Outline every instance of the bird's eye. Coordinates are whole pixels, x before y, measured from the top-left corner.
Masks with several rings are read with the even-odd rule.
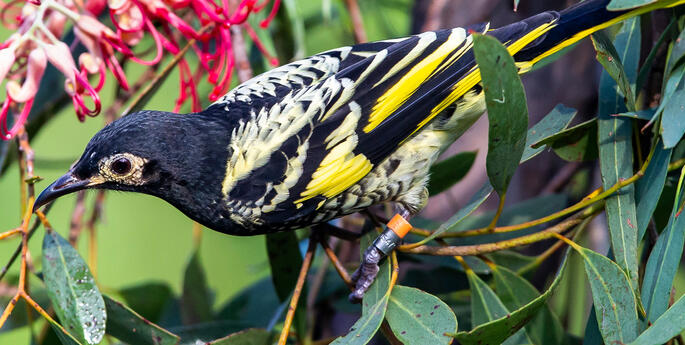
[[[114,173],[118,175],[125,175],[130,172],[132,165],[129,159],[125,158],[124,156],[113,161],[110,166],[110,170]]]

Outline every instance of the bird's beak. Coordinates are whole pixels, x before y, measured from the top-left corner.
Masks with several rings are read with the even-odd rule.
[[[84,189],[91,184],[91,179],[78,179],[70,172],[69,172],[59,178],[45,189],[40,194],[35,201],[33,211],[61,196]]]

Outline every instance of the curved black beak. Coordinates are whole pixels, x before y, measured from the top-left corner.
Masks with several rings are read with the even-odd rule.
[[[45,189],[40,194],[35,201],[33,211],[61,196],[84,189],[92,182],[88,179],[77,179],[71,172],[69,172],[59,178]]]

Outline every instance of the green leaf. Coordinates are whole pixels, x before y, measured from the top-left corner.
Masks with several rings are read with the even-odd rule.
[[[682,295],[678,300],[645,331],[629,345],[654,345],[667,343],[671,339],[675,337],[685,330],[685,299]]]
[[[271,278],[267,277],[253,284],[237,294],[221,308],[217,314],[216,318],[222,320],[239,320],[248,324],[249,327],[266,327],[273,317],[273,312],[279,308],[280,303],[275,291]],[[271,311],[265,314],[265,310]]]
[[[430,195],[431,196],[438,194],[448,189],[462,179],[468,172],[476,158],[477,151],[471,151],[457,154],[433,165],[430,170],[430,180],[427,187]]]
[[[639,18],[632,18],[625,21],[621,30],[616,38],[617,44],[624,43],[621,47],[626,49],[619,53],[618,48],[614,46],[604,32],[600,31],[595,33],[591,36],[593,44],[597,53],[596,58],[602,65],[606,73],[613,78],[624,98],[624,103],[629,111],[636,111],[634,91],[631,83],[635,82],[637,67],[634,69],[635,75],[628,75],[629,72],[625,70],[622,61],[630,57],[626,54],[633,44],[637,44],[637,52],[639,53],[640,36],[639,27]]]
[[[654,154],[645,172],[645,175],[636,182],[635,192],[638,234],[638,244],[642,239],[653,213],[656,208],[665,184],[668,170],[668,166],[671,159],[672,149],[664,149],[660,139],[654,144],[656,145]]]
[[[495,266],[492,271],[495,282],[495,289],[503,304],[510,310],[515,310],[521,307],[539,297],[540,295],[536,288],[525,279],[521,277],[514,272],[502,266]],[[564,330],[557,316],[551,311],[549,307],[545,304],[537,315],[525,326],[527,333],[531,338],[535,344],[557,344],[561,343],[564,336]]]
[[[104,334],[107,317],[103,298],[88,267],[75,249],[55,231],[48,229],[45,234],[42,249],[43,253],[42,262],[44,279],[50,299],[57,315],[69,333],[82,342],[90,344],[96,344],[100,342]]]
[[[632,120],[611,115],[629,110],[634,110],[630,83],[634,83],[637,73],[640,45],[639,18],[633,18],[625,21],[614,42],[617,52],[602,74],[600,81],[599,96],[598,139],[600,157],[600,169],[604,188],[607,189],[620,181],[629,178],[633,175]],[[636,209],[634,195],[634,184],[623,188],[612,196],[606,199],[606,212],[610,233],[612,250],[620,267],[628,273],[631,285],[638,296],[637,229]],[[613,73],[610,68],[620,68],[619,88],[623,93],[617,91]],[[605,41],[601,43],[604,48],[610,44]],[[623,60],[623,69],[620,63]]]
[[[289,301],[298,279],[299,271],[303,261],[298,241],[295,232],[279,232],[266,235],[266,242],[267,252],[271,269],[271,278],[278,297],[281,302]],[[307,326],[306,311],[306,298],[299,298],[298,305],[295,315],[294,326],[299,338],[306,333]],[[306,284],[302,292],[302,296],[307,296]]]
[[[460,223],[465,218],[479,207],[489,196],[493,190],[492,186],[486,182],[471,198],[468,203],[430,235],[422,240],[421,243],[426,243],[430,241],[446,231],[450,231]]]
[[[158,282],[148,282],[124,288],[117,292],[121,296],[128,306],[147,319],[155,322],[159,321],[164,309],[173,297],[173,293],[171,289],[166,283]]]
[[[637,308],[636,300],[627,276],[623,270],[614,262],[608,258],[586,248],[579,247],[578,251],[584,259],[585,269],[590,285],[595,308],[595,314],[601,334],[606,344],[617,344],[624,343],[634,340],[637,336],[638,329]]]
[[[249,329],[231,334],[223,338],[212,341],[206,343],[206,345],[271,345],[276,341],[275,334],[264,329]]]
[[[348,333],[344,336],[336,338],[331,344],[334,345],[363,345],[368,343],[380,327],[385,316],[390,294],[391,294],[390,285],[391,271],[390,264],[390,260],[384,260],[380,265],[380,269],[375,281],[364,295],[362,302],[362,315],[350,329]],[[362,255],[377,235],[373,230],[362,237],[360,247]]]
[[[676,21],[676,17],[673,17],[670,21],[668,25],[663,31],[657,41],[652,48],[649,53],[644,62],[640,68],[636,82],[636,86],[635,90],[639,93],[639,92],[643,87],[648,78],[654,64],[654,62],[662,46],[677,28]]]
[[[62,345],[82,345],[82,343],[65,330],[62,326],[53,319],[47,319],[46,321],[50,324],[52,329]]]
[[[682,78],[678,84],[675,90],[667,100],[664,100],[664,104],[662,116],[661,133],[665,147],[670,148],[675,147],[682,138],[685,133],[685,78]]]
[[[577,162],[582,161],[590,161],[594,160],[598,157],[597,138],[597,118],[593,119],[563,130],[540,140],[530,147],[537,148],[546,145],[553,149],[556,154],[564,160]]]
[[[669,55],[665,72],[665,76],[671,76],[676,68],[678,68],[685,60],[685,29],[683,29],[675,40],[673,40]]]
[[[211,309],[212,303],[208,286],[206,280],[204,270],[200,261],[200,257],[199,250],[195,250],[192,255],[186,267],[184,277],[183,288],[183,292],[181,300],[181,317],[184,324],[188,325],[198,323],[207,322],[213,319],[213,315]]]
[[[564,260],[561,265],[554,280],[548,289],[542,294],[524,306],[495,320],[484,323],[476,327],[470,331],[463,331],[453,335],[461,344],[465,345],[476,344],[480,345],[493,344],[499,344],[516,332],[522,332],[520,329],[529,321],[533,318],[558,286],[567,265],[567,259],[569,251],[567,251]],[[478,293],[485,293],[486,295],[479,298],[497,298],[487,285],[474,274],[475,278],[469,276],[470,285],[478,286]],[[478,303],[482,305],[484,303],[478,301],[472,287],[472,303]],[[477,322],[472,320],[473,325],[477,325]],[[478,321],[480,316],[474,315]]]
[[[567,107],[562,104],[558,104],[555,108],[536,124],[528,130],[526,143],[524,151],[522,155],[521,162],[524,162],[532,158],[543,151],[543,147],[532,148],[531,146],[543,138],[550,136],[566,128],[576,114],[577,110]]]
[[[395,286],[390,296],[386,316],[388,322],[396,337],[405,344],[448,344],[452,343],[452,338],[444,334],[448,332],[453,333],[457,331],[457,321],[456,317],[448,305],[436,297],[418,289],[402,286]]]
[[[631,112],[626,112],[615,114],[613,115],[615,116],[619,116],[642,120],[651,120],[656,112],[656,109],[652,108],[648,109],[640,110],[637,111]]]
[[[498,222],[498,226],[504,226],[518,224],[533,220],[538,219],[563,209],[567,204],[568,198],[562,194],[550,194],[522,201],[505,208],[502,213]],[[496,242],[529,234],[540,230],[545,225],[541,225],[524,230],[511,232],[498,233],[464,237],[450,239],[449,243],[453,245],[466,245]],[[460,232],[465,230],[482,228],[487,226],[494,215],[494,211],[489,211],[468,217],[454,227],[450,229],[450,232]]]
[[[660,234],[651,252],[646,265],[642,289],[642,297],[647,315],[647,319],[653,321],[662,315],[668,307],[672,285],[678,268],[683,251],[683,246],[685,243],[685,217],[679,209],[680,202],[681,198],[676,197],[669,221],[665,231]],[[683,173],[680,179],[679,186],[682,185]],[[679,193],[683,193],[682,187]]]
[[[504,195],[522,156],[525,146],[528,121],[528,113],[524,89],[519,77],[515,62],[504,46],[495,37],[473,34],[473,51],[480,70],[489,120],[488,149],[486,165],[488,176],[492,185],[499,195]]]
[[[657,0],[613,0],[607,5],[607,9],[611,11],[617,11],[630,9],[656,2]]]
[[[115,300],[107,296],[104,296],[105,303],[108,315],[107,325],[106,329],[107,333],[126,343],[139,345],[173,345],[179,343],[180,338],[166,330],[149,321],[122,303]]]

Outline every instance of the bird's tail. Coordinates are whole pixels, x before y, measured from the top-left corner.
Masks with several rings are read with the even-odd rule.
[[[514,34],[512,41],[508,46],[522,72],[529,70],[532,66],[545,58],[550,56],[590,35],[595,32],[601,30],[626,19],[659,9],[672,7],[685,4],[685,0],[658,0],[646,5],[626,10],[613,11],[606,8],[611,0],[588,0],[570,7],[560,12],[546,12],[529,18],[521,22],[495,30],[489,33],[499,38],[503,42],[507,43],[507,37],[514,31],[518,31],[518,35]],[[556,17],[552,21],[549,17]],[[519,28],[513,27],[518,24]],[[526,33],[521,35],[522,31]]]

